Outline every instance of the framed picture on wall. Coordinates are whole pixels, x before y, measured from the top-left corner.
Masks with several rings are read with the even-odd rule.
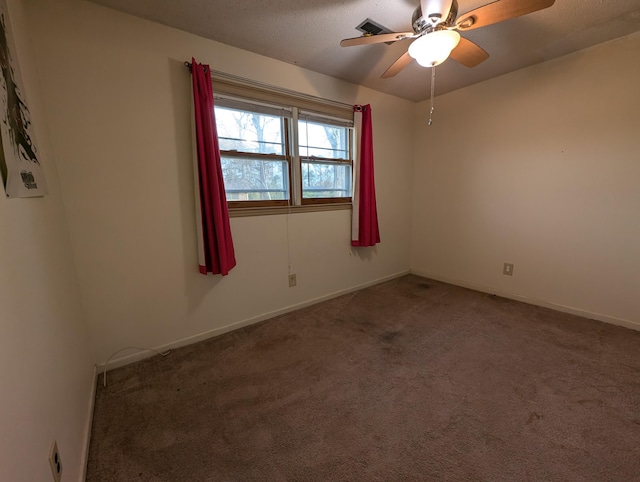
[[[46,193],[46,185],[36,145],[28,107],[24,94],[22,80],[17,61],[16,53],[6,0],[0,0],[0,134],[1,145],[0,154],[0,169],[7,197],[26,197],[41,196]]]

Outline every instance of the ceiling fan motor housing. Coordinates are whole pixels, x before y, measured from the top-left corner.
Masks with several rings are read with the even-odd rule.
[[[458,5],[457,0],[422,0],[420,5],[414,10],[412,17],[412,27],[415,33],[418,34],[431,31],[436,30],[438,25],[452,26],[457,16],[458,10]],[[426,15],[423,15],[422,5],[425,5]]]

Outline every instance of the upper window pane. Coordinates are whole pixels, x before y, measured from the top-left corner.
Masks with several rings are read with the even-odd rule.
[[[245,111],[215,106],[216,123],[221,150],[235,150],[240,152],[266,154],[285,155],[283,121],[282,117],[265,114]]]
[[[298,132],[299,144],[299,153],[301,157],[313,157],[329,159],[349,159],[348,129],[343,127],[303,120],[299,120],[299,128]]]

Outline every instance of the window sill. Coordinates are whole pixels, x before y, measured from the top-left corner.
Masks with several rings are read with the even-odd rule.
[[[253,207],[255,208],[229,208],[228,210],[230,218],[239,217],[244,217],[268,215],[280,215],[289,213],[294,214],[312,212],[347,210],[351,210],[353,204],[349,203],[334,203],[332,204],[315,204],[291,206]]]

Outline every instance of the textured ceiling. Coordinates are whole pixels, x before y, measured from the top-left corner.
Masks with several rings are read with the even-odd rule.
[[[361,35],[355,28],[367,17],[394,31],[411,31],[411,16],[419,0],[180,0],[91,0],[96,3],[134,15],[331,76],[414,101],[420,101],[429,98],[430,69],[421,68],[414,62],[394,78],[381,80],[380,76],[406,49],[409,41],[343,48],[338,45],[341,39]],[[490,54],[490,59],[471,70],[450,59],[437,68],[436,94],[441,94],[640,30],[640,0],[557,0],[551,8],[465,33],[465,37],[477,43]],[[485,4],[490,0],[458,0],[460,15]],[[639,61],[640,56],[629,61]]]

